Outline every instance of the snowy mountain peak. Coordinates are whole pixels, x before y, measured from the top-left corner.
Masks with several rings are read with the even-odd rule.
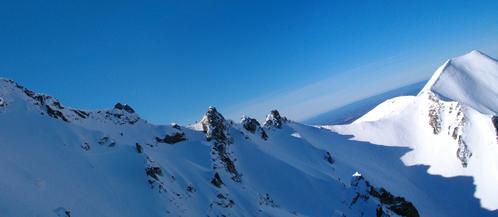
[[[494,114],[498,113],[498,101],[494,100],[498,97],[498,88],[496,85],[498,82],[498,61],[479,51],[475,50],[462,56],[451,59],[447,61],[440,67],[436,71],[432,77],[420,93],[432,92],[444,100],[457,101],[467,105],[485,114]]]
[[[454,58],[466,58],[473,59],[480,58],[484,58],[492,60],[494,60],[495,59],[482,52],[478,50],[473,50],[468,53],[459,57]]]
[[[226,121],[222,114],[218,112],[216,108],[212,106],[210,106],[200,122],[201,122],[203,130],[206,134],[207,139],[209,140],[214,139],[218,141],[221,141],[227,139],[227,134],[226,129],[227,131]]]
[[[436,174],[445,177],[471,176],[476,187],[473,195],[480,200],[481,206],[492,211],[498,209],[498,186],[498,175],[496,170],[498,149],[498,104],[496,100],[498,96],[498,64],[496,60],[478,51],[473,51],[465,55],[448,60],[438,68],[431,79],[417,96],[400,96],[385,101],[350,125],[338,126],[333,127],[342,134],[353,135],[356,140],[365,141],[375,144],[398,147],[407,147],[412,150],[401,157],[402,161],[407,165],[427,165],[429,174]],[[481,216],[497,216],[496,215],[479,215]],[[460,213],[455,216],[465,216]]]

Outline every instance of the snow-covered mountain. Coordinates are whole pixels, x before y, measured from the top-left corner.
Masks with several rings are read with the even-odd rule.
[[[118,103],[111,110],[87,111],[66,107],[53,97],[36,93],[10,80],[1,79],[0,84],[0,168],[2,175],[0,182],[0,216],[73,216],[100,216],[105,217],[148,216],[355,216],[382,213],[391,215],[417,216],[418,212],[412,203],[368,181],[362,176],[352,176],[357,170],[346,166],[327,149],[317,147],[301,137],[296,128],[307,130],[317,130],[288,120],[276,111],[272,111],[263,125],[251,117],[243,117],[240,123],[227,120],[214,107],[210,108],[197,124],[190,126],[155,126],[142,119],[129,105]]]
[[[0,216],[115,217],[154,216],[498,216],[497,188],[497,131],[493,124],[498,122],[494,117],[496,107],[492,100],[497,92],[492,85],[498,73],[495,60],[477,52],[473,52],[465,56],[453,59],[440,68],[419,95],[388,100],[351,124],[335,126],[309,126],[289,120],[275,110],[269,113],[264,124],[246,115],[239,121],[226,120],[216,108],[210,107],[197,123],[189,126],[171,125],[154,125],[147,122],[129,105],[118,103],[111,109],[88,111],[67,107],[53,97],[31,91],[11,80],[0,78]]]
[[[440,67],[422,90],[417,96],[404,96],[391,99],[386,101],[350,125],[328,127],[337,132],[354,135],[354,139],[389,146],[407,147],[413,149],[402,157],[403,162],[408,165],[428,165],[430,174],[452,177],[466,176],[472,178],[472,182],[475,187],[475,197],[479,198],[483,207],[492,210],[498,209],[498,119],[498,70],[498,64],[496,60],[478,51],[473,51],[465,55],[449,60]],[[446,195],[452,195],[451,191]]]

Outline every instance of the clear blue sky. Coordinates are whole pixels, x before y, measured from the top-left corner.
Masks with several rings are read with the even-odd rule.
[[[31,1],[0,1],[0,76],[13,79],[28,87],[58,97],[65,105],[89,109],[108,108],[118,101],[131,104],[143,117],[154,123],[166,123],[171,122],[190,123],[200,118],[209,105],[215,105],[230,118],[237,119],[243,112],[260,118],[271,108],[280,108],[290,119],[303,119],[347,102],[429,77],[445,59],[478,49],[494,57],[498,57],[498,1],[254,1],[146,1],[49,1],[45,0]]]

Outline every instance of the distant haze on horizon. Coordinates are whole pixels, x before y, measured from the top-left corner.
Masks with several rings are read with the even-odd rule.
[[[238,121],[243,113],[262,120],[271,109],[278,109],[283,115],[295,120],[303,120],[357,100],[426,79],[447,59],[464,54],[475,49],[498,58],[498,1],[418,1],[414,2],[350,1],[346,2],[266,1],[141,1],[132,2],[112,1],[33,1],[0,2],[0,77],[13,79],[27,87],[56,97],[68,106],[86,109],[108,108],[119,102],[128,103],[145,119],[154,123],[178,122],[186,125],[199,120],[210,104],[215,106],[227,117]]]

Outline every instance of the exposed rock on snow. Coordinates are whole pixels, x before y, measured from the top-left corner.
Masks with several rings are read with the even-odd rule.
[[[86,151],[89,151],[91,148],[89,144],[90,143],[85,142],[81,144],[81,148]]]
[[[473,51],[469,53],[449,60],[437,70],[421,92],[430,91],[444,98],[459,102],[468,106],[484,114],[494,114],[498,113],[498,101],[490,99],[498,99],[498,88],[495,87],[498,82],[498,64],[496,60],[479,51]]]
[[[398,197],[393,195],[384,188],[377,188],[372,186],[361,174],[355,173],[351,180],[351,188],[356,192],[353,198],[350,206],[352,207],[356,205],[361,201],[366,202],[370,200],[375,200],[372,202],[377,203],[377,209],[370,211],[373,212],[369,215],[373,216],[374,212],[376,216],[395,216],[412,217],[416,217],[420,216],[417,210],[411,202],[406,201],[406,199],[402,197]]]
[[[274,208],[278,208],[279,206],[271,197],[268,193],[264,193],[266,194],[260,194],[259,199],[259,205],[262,206],[268,206]]]
[[[139,154],[143,153],[143,148],[139,143],[135,143],[135,146],[136,150]]]
[[[212,149],[215,154],[213,157],[215,164],[214,168],[217,169],[218,168],[216,160],[220,162],[223,166],[231,175],[233,180],[237,182],[241,182],[241,174],[237,170],[228,149],[228,147],[232,142],[228,132],[230,125],[224,118],[216,109],[215,107],[209,107],[208,110],[202,119],[201,122],[203,129],[206,134],[206,137],[208,141],[214,140]]]
[[[496,132],[496,136],[497,142],[498,144],[498,115],[497,117],[496,115],[492,117],[492,123],[494,127]]]
[[[71,212],[68,210],[64,208],[60,207],[56,209],[55,208],[54,212],[57,216],[58,217],[71,217]]]
[[[168,134],[163,137],[165,138],[161,138],[157,137],[155,138],[156,142],[161,143],[174,144],[183,141],[187,140],[186,139],[185,134],[182,132],[174,132],[172,135],[168,135]]]
[[[335,161],[332,157],[330,153],[330,152],[327,151],[324,156],[324,158],[328,163],[333,164],[335,163]]]
[[[267,116],[264,125],[266,127],[271,127],[282,128],[283,124],[288,120],[286,118],[281,116],[277,110],[272,110]]]
[[[75,113],[79,118],[84,119],[88,118],[89,115],[91,115],[87,112],[80,110],[71,109],[71,111]]]
[[[221,178],[217,172],[216,172],[213,177],[211,181],[211,183],[215,186],[219,188],[223,185],[223,180],[222,182]]]
[[[255,133],[258,128],[260,127],[260,123],[255,119],[245,116],[243,116],[241,120],[241,122],[244,128],[248,131],[252,133]]]
[[[164,184],[161,180],[161,178],[164,174],[163,171],[156,161],[151,160],[147,155],[146,160],[147,165],[145,169],[145,174],[146,174],[148,178],[148,182],[151,188],[158,188],[159,192],[164,192],[165,190]]]
[[[262,129],[260,124],[256,119],[245,116],[243,116],[241,120],[241,123],[246,130],[254,134],[259,134],[263,140],[267,140],[268,139],[268,135],[264,129],[263,128]]]
[[[441,108],[442,105],[440,103],[438,97],[431,93],[428,93],[429,99],[432,102],[429,108],[429,125],[432,127],[434,135],[435,134],[439,134],[441,130],[441,122],[440,118]]]
[[[219,142],[226,142],[227,138],[226,125],[227,124],[223,116],[217,111],[215,107],[209,107],[208,110],[202,119],[201,122],[203,129],[203,130],[206,134],[206,138],[209,140],[214,139]]]
[[[103,145],[110,147],[114,147],[116,144],[116,142],[114,140],[107,136],[103,137],[98,141],[98,144]]]
[[[215,200],[213,204],[223,208],[230,208],[234,206],[235,206],[235,202],[231,199],[229,199],[227,195],[222,193],[218,193],[216,198],[218,199],[216,200]]]
[[[137,115],[135,113],[131,108],[126,105],[125,106],[121,105],[118,103],[114,108],[114,109],[106,111],[98,111],[97,114],[102,115],[104,115],[104,119],[110,121],[114,122],[115,124],[122,125],[128,124],[132,125],[136,123],[140,120],[140,117]]]
[[[130,108],[132,107],[127,104],[125,104],[117,103],[116,105],[115,103],[114,109],[121,110],[123,110],[131,114],[135,113],[134,109]]]
[[[329,127],[343,134],[353,135],[356,140],[366,141],[374,144],[399,147],[407,147],[412,150],[401,158],[406,165],[428,165],[428,173],[447,177],[472,176],[476,188],[473,195],[480,200],[480,204],[487,209],[494,210],[498,209],[498,186],[498,170],[494,169],[498,165],[497,128],[497,119],[493,117],[498,115],[498,85],[498,62],[488,56],[477,51],[473,51],[465,55],[448,60],[440,67],[436,71],[424,88],[416,97],[404,97],[405,101],[399,103],[389,100],[381,104],[358,120],[365,119],[370,121],[357,121],[350,125]]]
[[[176,123],[171,123],[171,127],[178,130],[181,130],[181,126]]]
[[[40,106],[41,109],[49,116],[53,118],[62,120],[69,123],[69,119],[65,116],[63,112],[64,108],[58,100],[50,96],[45,95],[36,93],[24,87],[17,84],[16,83],[16,87],[23,91],[25,95],[32,99],[34,104]]]
[[[146,168],[146,174],[150,177],[156,180],[159,180],[159,176],[162,176],[162,171],[160,167],[155,166],[151,166]]]

